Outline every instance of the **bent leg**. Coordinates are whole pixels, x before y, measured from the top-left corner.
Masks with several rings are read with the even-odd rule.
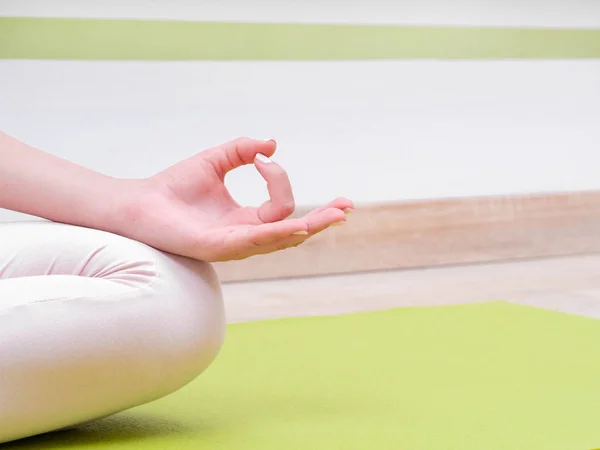
[[[74,425],[108,415],[157,399],[185,385],[205,369],[217,355],[224,339],[225,321],[220,286],[212,267],[208,264],[162,253],[140,243],[100,231],[46,222],[0,224],[0,443]]]

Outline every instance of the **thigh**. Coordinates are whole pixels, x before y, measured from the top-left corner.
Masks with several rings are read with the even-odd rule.
[[[164,396],[189,382],[205,369],[216,356],[223,340],[225,322],[220,287],[212,267],[208,264],[162,253],[140,243],[101,231],[46,222],[0,224],[0,425],[0,442],[61,428],[117,412]]]

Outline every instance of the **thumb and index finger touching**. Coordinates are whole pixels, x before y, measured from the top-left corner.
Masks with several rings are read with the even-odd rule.
[[[266,182],[270,199],[261,205],[257,210],[258,217],[263,223],[268,223],[280,221],[290,216],[295,211],[295,204],[292,187],[288,175],[284,169],[270,158],[275,152],[277,144],[274,140],[263,141],[246,138],[240,138],[210,150],[204,155],[212,162],[220,177],[224,179],[227,173],[237,168],[245,165],[254,164],[260,174]]]
[[[227,173],[239,167],[253,163],[257,155],[261,154],[267,157],[271,157],[275,152],[277,145],[274,140],[258,140],[247,138],[239,138],[205,151],[201,153],[203,159],[209,160],[212,164],[220,177],[224,178]]]
[[[240,138],[210,150],[207,156],[211,159],[219,174],[223,179],[228,172],[244,165],[253,164],[266,182],[270,199],[257,208],[258,219],[265,224],[279,222],[289,217],[295,211],[295,202],[292,187],[286,171],[270,158],[276,151],[277,143],[273,140],[262,141],[246,138]],[[346,199],[337,199],[325,206],[317,209],[300,219],[305,225],[302,230],[296,230],[310,234],[317,233],[333,224],[345,222],[345,214],[354,209],[354,203]]]

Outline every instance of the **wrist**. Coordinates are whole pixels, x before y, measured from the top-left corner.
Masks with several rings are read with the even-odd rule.
[[[102,211],[97,214],[98,221],[98,225],[93,227],[129,238],[135,239],[137,229],[143,221],[144,203],[145,192],[147,192],[147,180],[143,179],[121,179],[113,178],[107,181],[107,193]]]

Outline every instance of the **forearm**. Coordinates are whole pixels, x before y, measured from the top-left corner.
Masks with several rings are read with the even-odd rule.
[[[85,168],[27,145],[5,134],[0,131],[0,207],[11,210],[44,218],[49,220],[111,231],[116,227],[115,219],[123,190],[122,181]]]

